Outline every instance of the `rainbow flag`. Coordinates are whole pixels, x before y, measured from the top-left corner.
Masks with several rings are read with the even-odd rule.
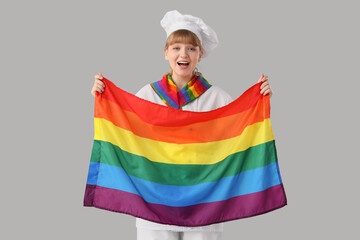
[[[260,83],[254,85],[232,103],[212,111],[204,112],[185,111],[153,103],[137,97],[118,88],[109,79],[104,79],[105,91],[95,97],[95,134],[84,200],[84,205],[127,214],[155,222],[181,226],[201,226],[259,215],[285,206],[287,202],[279,170],[274,138],[270,120],[270,107],[269,96],[260,95]]]

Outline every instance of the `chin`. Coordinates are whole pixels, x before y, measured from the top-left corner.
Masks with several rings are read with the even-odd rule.
[[[181,71],[175,71],[176,75],[183,77],[190,77],[190,79],[193,75],[193,73],[194,71],[185,72]]]
[[[193,78],[193,73],[189,74],[182,74],[177,76],[187,79],[185,78],[188,78],[188,80],[191,80],[192,76]]]

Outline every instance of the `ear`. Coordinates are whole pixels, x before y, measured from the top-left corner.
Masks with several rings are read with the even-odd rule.
[[[168,60],[168,51],[165,47],[164,50],[165,60]]]
[[[200,52],[200,54],[198,62],[200,62],[202,58],[202,56],[204,52],[203,48]]]

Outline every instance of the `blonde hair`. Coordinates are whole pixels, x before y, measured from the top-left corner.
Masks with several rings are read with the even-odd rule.
[[[191,44],[200,48],[200,51],[202,51],[202,48],[201,43],[198,37],[192,32],[188,30],[184,29],[179,29],[179,30],[172,32],[166,40],[165,49],[168,49],[169,46],[176,43],[180,43]],[[200,72],[196,71],[193,74],[202,76],[202,74]],[[172,75],[173,71],[170,66],[170,75]]]

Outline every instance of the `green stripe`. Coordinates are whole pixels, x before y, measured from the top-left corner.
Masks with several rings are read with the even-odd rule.
[[[217,181],[223,177],[233,176],[243,171],[249,170],[265,166],[277,160],[275,145],[275,141],[270,141],[250,148],[244,151],[233,154],[229,156],[220,162],[208,165],[172,164],[153,162],[144,157],[126,152],[108,142],[94,140],[94,144],[91,159],[92,162],[99,162],[123,168],[130,175],[149,181],[168,185],[187,186],[208,182],[213,182]],[[100,160],[100,151],[101,153],[101,162]]]
[[[191,100],[191,101],[195,99],[196,99],[196,98],[193,93],[192,90],[187,87],[186,91],[188,95]]]

